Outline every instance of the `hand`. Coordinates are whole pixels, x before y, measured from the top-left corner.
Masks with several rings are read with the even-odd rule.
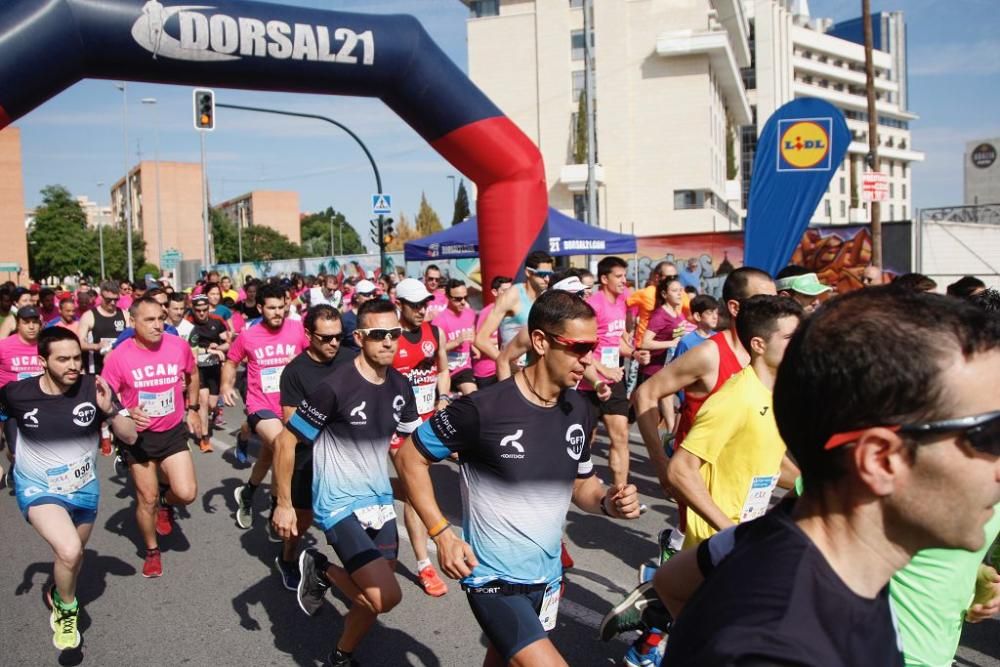
[[[687,330],[685,326],[681,325],[673,330],[672,334],[672,338],[675,339],[680,338],[686,335]]]
[[[479,565],[470,545],[457,537],[450,528],[434,539],[437,547],[440,568],[447,576],[453,579],[459,579],[471,575],[473,569]]]
[[[141,431],[147,428],[150,424],[151,420],[141,407],[136,406],[128,409],[131,417],[136,426],[137,430]]]
[[[99,375],[95,375],[95,381],[96,397],[97,407],[106,415],[111,415],[113,409],[111,400],[112,394],[111,390],[104,379]]]
[[[112,348],[109,344],[108,346],[102,347],[99,349],[99,353],[103,356],[107,355],[111,350],[112,352]]]
[[[444,398],[440,398],[437,402],[435,409],[439,411],[446,408],[450,405],[450,401]]]
[[[234,407],[239,396],[239,394],[233,386],[228,388],[223,388],[220,393],[222,396],[224,404],[229,407]]]
[[[640,517],[640,505],[636,486],[632,484],[628,484],[623,486],[613,486],[609,487],[604,500],[605,507],[612,516],[617,518],[634,519]]]
[[[203,431],[201,419],[197,411],[191,410],[186,410],[186,420],[189,431],[197,438],[201,438],[203,435]]]
[[[276,533],[283,539],[287,539],[298,536],[296,514],[294,508],[290,507],[285,507],[280,504],[275,507],[272,519],[272,524]]]
[[[608,400],[611,397],[612,393],[611,387],[605,382],[601,381],[598,381],[595,386],[596,394],[599,400],[603,402]]]
[[[609,380],[609,384],[614,384],[621,381],[623,377],[623,370],[620,366],[615,368],[605,369],[604,371],[600,371],[601,374]]]
[[[966,614],[966,620],[972,623],[977,623],[996,615],[1000,610],[1000,576],[994,568],[981,563],[977,576],[973,602]]]
[[[217,348],[211,351],[218,358],[220,362],[225,362],[226,358],[226,353],[221,350]]]
[[[641,365],[647,365],[650,361],[651,354],[649,350],[636,350],[634,354],[634,359]]]

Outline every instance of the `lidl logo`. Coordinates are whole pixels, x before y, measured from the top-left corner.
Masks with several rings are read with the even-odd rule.
[[[779,142],[777,155],[778,159],[777,171],[827,171],[831,169],[831,154],[832,118],[812,118],[810,119],[787,119],[779,120],[778,128]]]

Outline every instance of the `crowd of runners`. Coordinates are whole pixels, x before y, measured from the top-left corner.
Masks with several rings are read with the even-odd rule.
[[[1000,531],[1000,346],[1000,294],[972,276],[954,282],[942,295],[929,277],[909,273],[887,283],[877,266],[864,269],[865,289],[839,296],[805,268],[789,265],[776,276],[745,266],[729,273],[717,299],[684,267],[660,261],[643,286],[630,285],[626,261],[607,256],[591,271],[555,268],[552,256],[535,251],[526,260],[523,278],[497,277],[487,286],[492,303],[476,311],[476,289],[430,265],[420,279],[386,275],[375,281],[334,276],[233,280],[213,272],[191,289],[111,281],[67,291],[0,286],[0,416],[6,448],[2,481],[14,489],[18,508],[53,552],[53,577],[46,595],[55,648],[68,651],[81,645],[76,588],[100,500],[98,461],[106,455],[131,476],[145,578],[171,575],[157,542],[175,530],[175,511],[199,497],[194,467],[225,423],[222,406],[243,406],[246,421],[233,425],[236,460],[248,464],[252,436],[260,445],[247,478],[234,492],[236,525],[253,530],[257,490],[268,489],[275,572],[306,615],[316,614],[331,586],[352,602],[327,661],[333,666],[359,665],[355,653],[380,615],[390,613],[404,595],[395,571],[400,542],[394,501],[400,501],[421,590],[436,598],[459,586],[488,642],[483,665],[566,665],[550,639],[572,558],[562,536],[569,506],[614,520],[633,520],[646,510],[630,477],[629,424],[636,423],[664,499],[677,501],[678,519],[660,531],[630,593],[603,617],[600,639],[638,631],[622,661],[627,665],[949,665],[965,621],[980,621],[1000,612],[1000,581],[989,549]],[[439,507],[429,468],[436,463],[460,468],[462,516],[448,516]],[[607,435],[608,483],[601,481],[590,456],[599,424]],[[301,537],[314,527],[332,549],[301,548]]]

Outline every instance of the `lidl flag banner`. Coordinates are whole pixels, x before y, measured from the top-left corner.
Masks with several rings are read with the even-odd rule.
[[[752,175],[745,236],[744,264],[768,271],[773,275],[786,265],[802,237],[809,221],[845,154],[851,138],[842,112],[827,102],[813,98],[801,98],[783,105],[768,120],[758,140]]]

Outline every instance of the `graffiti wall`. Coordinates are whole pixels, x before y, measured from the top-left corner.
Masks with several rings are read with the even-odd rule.
[[[352,277],[373,279],[380,274],[379,254],[366,254],[362,255],[348,255],[336,257],[324,257],[222,264],[211,267],[224,275],[229,275],[237,284],[241,284],[247,276],[263,279],[274,276],[288,276],[294,273],[306,275],[316,275],[328,273],[335,273],[345,277]],[[391,271],[404,265],[403,253],[387,253],[387,265]]]
[[[743,265],[743,236],[741,232],[722,232],[718,233],[691,234],[637,238],[637,255],[631,258],[623,257],[629,261],[628,275],[640,287],[644,285],[654,266],[661,261],[671,261],[677,266],[682,282],[694,286],[701,292],[720,298],[724,277],[735,268]]]

